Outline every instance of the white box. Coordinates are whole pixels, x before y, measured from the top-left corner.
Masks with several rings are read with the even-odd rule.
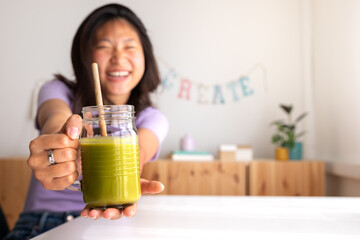
[[[251,146],[238,145],[236,151],[236,158],[235,156],[236,161],[249,161],[253,160],[253,150]]]

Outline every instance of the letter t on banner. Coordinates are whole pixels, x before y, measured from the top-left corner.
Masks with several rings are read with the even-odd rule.
[[[185,99],[190,100],[190,92],[192,84],[188,79],[181,79],[180,86],[180,90],[178,96],[179,99],[184,98],[187,98]],[[185,94],[185,97],[184,96]]]

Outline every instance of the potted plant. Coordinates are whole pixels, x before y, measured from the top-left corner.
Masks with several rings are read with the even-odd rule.
[[[293,109],[292,105],[288,105],[280,104],[280,108],[287,114],[287,120],[279,120],[272,122],[271,126],[276,126],[277,131],[272,135],[272,142],[279,147],[276,150],[276,159],[281,160],[287,160],[285,156],[286,154],[286,150],[288,150],[288,156],[290,156],[290,159],[302,159],[302,143],[297,141],[299,138],[305,134],[305,130],[299,133],[296,133],[296,126],[301,120],[307,116],[307,113],[305,112],[300,115],[293,121],[291,113]]]

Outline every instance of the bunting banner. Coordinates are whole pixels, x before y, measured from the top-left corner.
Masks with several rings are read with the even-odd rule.
[[[207,84],[203,82],[190,79],[181,74],[174,68],[162,60],[158,60],[161,76],[161,82],[160,91],[172,91],[178,99],[195,102],[199,104],[225,104],[231,102],[238,103],[242,99],[254,96],[257,91],[257,87],[261,86],[263,91],[267,93],[266,74],[267,76],[266,69],[261,63],[257,63],[246,72],[242,74],[239,74],[239,77],[233,80],[223,81],[213,84]],[[256,71],[260,71],[261,77],[252,77]],[[261,81],[261,83],[256,83],[253,81]]]

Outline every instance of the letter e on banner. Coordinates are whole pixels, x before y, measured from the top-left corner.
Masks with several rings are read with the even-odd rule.
[[[205,85],[201,84],[199,84],[198,87],[198,103],[201,104],[208,104],[210,103],[209,96],[209,87]]]
[[[248,76],[244,76],[239,79],[239,82],[241,86],[243,93],[244,96],[249,96],[254,94],[254,90],[249,87],[246,83],[247,82],[251,81],[250,80]]]

